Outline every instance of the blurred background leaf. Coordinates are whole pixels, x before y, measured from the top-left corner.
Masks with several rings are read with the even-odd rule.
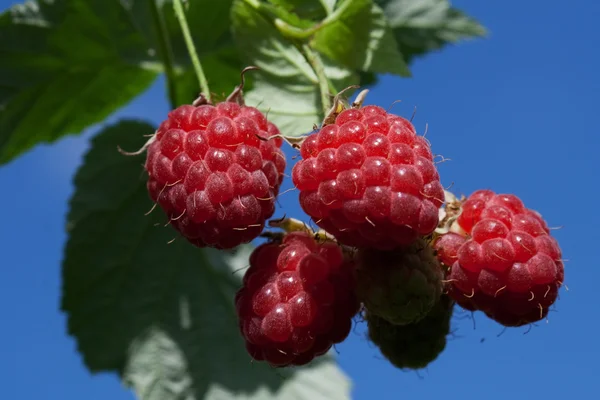
[[[400,52],[409,63],[416,57],[440,49],[449,44],[453,44],[465,39],[486,36],[486,29],[474,19],[452,6],[448,0],[375,0],[383,9],[393,30]]]
[[[148,87],[163,68],[150,53],[148,45],[129,14],[129,10],[121,2],[101,0],[43,0],[14,6],[0,16],[0,124],[0,163],[5,163],[40,142],[51,142],[68,133],[79,133],[89,125],[100,121]]]
[[[339,1],[337,11],[339,15],[335,21],[325,25],[316,32],[310,44],[317,50],[346,67],[362,71],[378,73],[390,73],[402,76],[410,76],[410,72],[402,56],[398,51],[395,39],[382,10],[370,0]]]
[[[0,163],[5,163],[41,142],[52,142],[67,134],[79,133],[92,124],[100,122],[148,88],[157,76],[164,71],[172,70],[170,89],[173,106],[192,102],[199,93],[199,85],[191,70],[191,64],[170,1],[159,0],[41,0],[16,5],[0,16]],[[239,72],[243,67],[231,37],[229,26],[230,0],[193,0],[188,8],[187,18],[205,65],[212,89],[218,95],[228,94],[239,82]]]

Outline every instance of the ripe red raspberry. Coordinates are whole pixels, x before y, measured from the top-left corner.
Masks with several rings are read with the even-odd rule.
[[[268,121],[262,113],[253,107],[241,106],[233,102],[224,102],[216,105],[182,106],[170,112],[167,119],[160,125],[148,150],[145,167],[149,175],[147,186],[151,198],[160,205],[169,218],[171,223],[185,238],[198,247],[232,248],[242,243],[249,242],[260,234],[266,221],[274,212],[275,198],[278,193],[286,163],[281,149],[281,138],[265,140],[279,133],[277,127]]]
[[[366,318],[368,325],[368,332],[370,340],[377,345],[383,355],[396,367],[402,369],[418,369],[425,368],[439,356],[446,347],[447,336],[450,332],[454,302],[448,295],[442,295],[428,315],[417,323],[401,326],[394,325],[383,319],[367,311]]]
[[[564,270],[560,248],[540,214],[525,207],[518,197],[508,194],[497,194],[488,190],[481,190],[473,193],[462,205],[462,211],[456,222],[467,236],[461,240],[459,235],[453,234],[443,235],[435,245],[443,262],[451,266],[449,278],[451,285],[451,294],[460,305],[467,309],[484,311],[489,317],[506,326],[519,326],[543,319],[548,314],[548,309],[555,301],[564,278]]]
[[[431,247],[425,239],[420,238],[409,247],[390,251],[385,251],[369,249],[359,249],[356,256],[356,271],[357,295],[372,315],[376,315],[395,325],[405,325],[417,322],[426,316],[438,301],[442,292],[442,281],[443,275],[441,267]]]
[[[336,116],[334,123],[324,126],[318,132],[306,137],[301,146],[302,160],[296,163],[292,172],[293,183],[300,190],[300,203],[304,211],[314,220],[317,225],[336,237],[339,242],[351,246],[387,250],[412,243],[418,236],[432,234],[438,223],[438,209],[444,200],[444,193],[428,142],[416,134],[413,126],[408,120],[387,112],[379,106],[367,106],[360,108],[346,109]]]
[[[263,360],[274,366],[301,365],[308,363],[315,357],[326,353],[333,344],[342,342],[350,332],[352,317],[357,313],[359,305],[353,291],[352,266],[344,257],[339,246],[331,242],[318,243],[307,233],[294,232],[286,235],[281,243],[273,242],[263,244],[256,248],[250,258],[250,266],[243,279],[243,286],[235,296],[240,330],[246,342],[247,351],[256,360]]]
[[[454,263],[458,260],[458,251],[467,239],[465,236],[452,232],[441,235],[435,242],[434,246],[438,260],[448,268],[451,268]]]

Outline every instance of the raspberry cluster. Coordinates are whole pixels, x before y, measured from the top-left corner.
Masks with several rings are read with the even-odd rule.
[[[300,141],[300,158],[291,169],[301,208],[321,230],[314,233],[301,221],[285,219],[268,223],[285,231],[264,233],[269,240],[255,248],[235,300],[239,328],[251,357],[277,367],[304,365],[344,340],[361,305],[368,325],[370,338],[392,364],[400,368],[424,368],[444,350],[454,303],[470,310],[480,310],[505,326],[518,326],[543,319],[556,299],[564,277],[561,251],[541,215],[525,207],[518,197],[480,189],[463,202],[452,198],[442,187],[429,142],[417,133],[411,122],[376,105],[363,106],[364,90],[351,106],[336,96],[333,106],[320,128]],[[229,249],[257,238],[272,215],[286,165],[279,129],[255,108],[243,105],[240,85],[223,103],[184,105],[172,111],[147,144],[148,191],[153,201],[165,211],[171,225],[195,246]]]
[[[549,308],[555,301],[564,278],[564,269],[560,247],[551,235],[548,226],[539,213],[525,207],[519,198],[510,194],[496,194],[489,190],[480,190],[473,193],[461,206],[462,211],[456,221],[458,233],[451,232],[442,236],[435,244],[441,261],[450,267],[449,280],[451,287],[451,294],[458,304],[469,310],[481,310],[491,318],[506,326],[519,326],[537,321],[546,317]]]
[[[245,340],[248,352],[256,360],[263,360],[274,366],[303,365],[328,351],[333,344],[342,342],[348,335],[351,329],[352,317],[358,312],[359,304],[354,293],[351,261],[346,260],[339,246],[331,242],[318,243],[310,234],[303,232],[288,233],[281,241],[271,241],[256,248],[250,258],[250,266],[244,276],[243,286],[236,295],[236,308],[238,313],[240,330]]]
[[[390,113],[377,106],[367,106],[360,108],[349,108],[336,115],[334,122],[322,127],[318,132],[306,137],[301,146],[302,159],[295,164],[292,173],[293,183],[300,192],[300,206],[316,224],[334,236],[341,243],[353,247],[389,250],[410,244],[420,236],[432,234],[438,223],[438,208],[442,205],[444,193],[429,144],[423,137],[417,135],[414,127],[408,120]]]
[[[282,138],[270,138],[280,134],[278,128],[267,120],[259,110],[232,102],[222,102],[215,106],[206,104],[198,106],[184,105],[170,112],[167,119],[161,123],[148,149],[145,167],[149,176],[147,187],[151,198],[164,210],[172,226],[193,244],[199,247],[208,246],[223,249],[231,248],[254,239],[261,233],[267,219],[273,215],[276,197],[278,193],[286,163],[283,153],[280,149]]]

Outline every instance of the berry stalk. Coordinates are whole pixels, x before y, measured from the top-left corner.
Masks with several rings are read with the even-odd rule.
[[[153,20],[158,32],[158,51],[164,67],[164,71],[167,79],[167,89],[170,103],[172,108],[178,107],[175,80],[175,73],[172,47],[167,35],[164,20],[159,10],[155,0],[149,0]]]
[[[273,22],[277,28],[283,35],[293,39],[297,39],[303,41],[307,41],[322,28],[339,20],[340,16],[352,5],[353,1],[344,1],[339,7],[334,10],[324,0],[320,0],[327,14],[327,17],[318,23],[314,24],[311,28],[302,29],[291,25],[279,18],[275,18]],[[256,9],[261,9],[260,4],[255,0],[244,0],[246,4],[250,5]]]
[[[174,0],[173,3],[174,10],[180,25],[184,38],[194,69],[196,75],[199,81],[201,91],[206,97],[206,98],[210,104],[211,97],[210,90],[208,86],[208,82],[201,65],[199,59],[189,28],[183,8],[181,0]]]
[[[323,62],[316,52],[314,52],[308,44],[302,45],[302,50],[307,60],[311,65],[317,76],[320,91],[322,107],[324,115],[328,113],[332,106],[329,89],[332,89],[334,93],[337,92],[327,77],[325,73]]]
[[[327,15],[328,16],[332,14],[333,12],[334,4],[330,4],[332,3],[326,0],[319,0],[324,10],[326,11]]]

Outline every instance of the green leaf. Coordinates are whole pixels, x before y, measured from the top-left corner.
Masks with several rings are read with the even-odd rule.
[[[269,119],[276,124],[284,135],[297,136],[309,133],[315,124],[320,124],[323,118],[317,77],[310,65],[295,44],[283,38],[274,26],[257,11],[241,0],[235,0],[232,8],[234,37],[240,50],[244,52],[249,63],[260,67],[262,71],[254,71],[246,77],[253,82],[255,88],[245,94],[246,104],[257,107],[268,114]],[[358,82],[358,77],[349,70],[336,66],[325,58],[325,68],[327,76],[338,90]]]
[[[229,24],[230,18],[230,11],[233,0],[189,0],[185,9],[185,13],[196,48],[202,61],[202,55],[210,54],[217,50],[227,46],[233,45]],[[182,32],[174,12],[171,0],[156,0],[162,3],[162,12],[165,17],[165,23],[170,36],[170,39],[173,43],[173,49],[177,64],[186,64],[190,62],[188,52],[184,42]]]
[[[328,23],[318,30],[310,44],[321,53],[349,68],[378,73],[390,73],[402,76],[410,76],[410,72],[402,56],[398,51],[396,42],[382,10],[370,0],[348,0],[339,2],[338,7],[333,14],[337,18],[330,18],[333,22]]]
[[[210,399],[349,399],[350,384],[330,356],[324,358],[308,367],[278,371],[261,363],[252,363],[245,350],[235,317],[234,296],[240,284],[240,270],[247,266],[250,246],[241,246],[235,253],[196,248],[180,238],[169,244],[177,236],[172,228],[164,226],[166,217],[157,209],[145,216],[152,204],[146,191],[141,157],[128,157],[117,153],[117,145],[129,151],[141,147],[155,128],[142,122],[124,121],[106,128],[95,138],[75,178],[76,191],[71,200],[68,218],[69,238],[64,253],[62,310],[67,313],[69,333],[74,336],[85,363],[91,371],[111,371],[119,373],[127,385],[133,388],[141,400]]]
[[[226,338],[219,338],[216,333],[208,337],[201,332],[190,333],[180,341],[188,345],[184,349],[177,340],[180,334],[172,334],[160,329],[154,328],[135,341],[129,353],[129,361],[124,373],[124,382],[133,389],[141,400],[169,400],[173,399],[208,400],[236,399],[261,400],[291,399],[304,400],[344,400],[350,398],[350,383],[330,357],[314,360],[310,367],[300,368],[291,371],[283,370],[278,374],[259,365],[250,363],[245,355],[232,359],[231,350],[225,352]],[[205,390],[201,392],[193,387],[198,384],[198,377],[202,377],[202,385],[207,378],[201,372],[216,376]],[[212,345],[216,339],[220,348],[207,351],[206,347]],[[227,361],[217,361],[223,356],[227,357]]]
[[[128,10],[122,2],[101,0],[42,0],[14,6],[0,16],[0,163],[5,163],[40,142],[52,142],[66,134],[80,132],[91,124],[99,122],[147,88],[161,69],[154,58],[148,53],[149,49]]]
[[[377,75],[371,72],[366,72],[362,71],[359,73],[360,81],[359,79],[360,85],[361,87],[372,86],[373,86],[378,83],[378,79]]]
[[[390,22],[400,51],[406,60],[410,61],[415,57],[441,48],[450,43],[456,43],[464,39],[486,36],[486,29],[474,19],[455,8],[451,7],[449,0],[376,0],[384,9],[385,14]]]
[[[286,23],[300,29],[307,29],[313,27],[315,23],[308,18],[315,18],[315,12],[324,11],[314,8],[315,0],[305,0],[301,7],[289,0],[269,0],[269,3],[257,3],[260,5],[255,8],[264,14],[274,18],[280,19]]]
[[[331,0],[325,0],[325,4],[322,0],[267,0],[271,3],[293,13],[302,19],[306,19],[314,21],[319,21],[332,11]],[[301,28],[300,24],[295,27]]]
[[[163,62],[169,62],[173,70],[174,106],[192,102],[198,95],[199,85],[193,74],[189,57],[170,0],[156,0],[159,10],[155,13],[153,0],[42,0],[15,6],[0,16],[0,155],[0,163],[7,162],[40,142],[52,142],[67,134],[75,134],[105,118],[146,89],[164,68]],[[233,43],[229,27],[231,0],[195,0],[188,6],[187,15],[193,35],[212,87],[217,94],[230,93],[239,82],[239,75],[244,66]]]
[[[332,13],[335,8],[335,7],[337,0],[320,0],[321,4],[322,2],[323,7],[326,11],[328,15]]]

